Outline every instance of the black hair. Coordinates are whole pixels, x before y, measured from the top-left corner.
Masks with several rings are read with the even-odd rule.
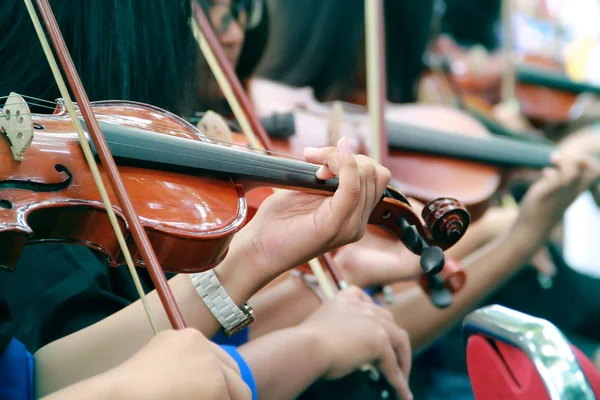
[[[272,79],[296,86],[312,86],[317,97],[321,97],[337,82],[351,79],[356,66],[360,42],[363,32],[364,0],[304,0],[300,1],[268,0],[271,17],[271,33],[265,54],[257,69],[257,74]]]
[[[264,54],[269,37],[270,27],[268,9],[266,0],[261,0],[260,8],[262,8],[260,21],[257,26],[246,32],[245,36],[244,45],[241,52],[236,69],[236,74],[242,82],[251,77],[259,62],[262,58]],[[249,0],[243,0],[247,2]]]
[[[190,32],[189,21],[191,10],[188,0],[50,0],[59,25],[90,100],[124,99],[148,103],[179,113],[186,112],[185,107],[192,103],[195,74],[197,47]],[[12,91],[25,95],[53,100],[60,96],[23,1],[2,1],[0,5],[0,24],[3,28],[0,40],[0,55],[2,70],[0,81],[0,94],[5,95]]]

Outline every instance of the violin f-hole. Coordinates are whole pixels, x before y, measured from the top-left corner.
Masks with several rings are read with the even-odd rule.
[[[60,173],[68,175],[62,181],[55,183],[50,183],[38,182],[30,180],[8,180],[0,181],[0,190],[7,189],[17,189],[31,191],[36,193],[47,192],[58,192],[67,189],[72,184],[73,176],[71,172],[68,168],[61,164],[55,164],[55,170]],[[2,202],[7,200],[0,200],[0,204],[3,208],[7,208],[1,202]]]

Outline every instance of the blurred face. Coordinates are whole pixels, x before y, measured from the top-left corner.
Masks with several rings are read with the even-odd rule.
[[[239,6],[240,1],[234,2],[231,0],[213,0],[211,8],[209,9],[208,16],[218,38],[220,43],[224,50],[226,55],[232,66],[236,65],[244,42],[245,30],[248,20],[248,11],[243,7]]]
[[[248,21],[249,13],[251,10],[252,1],[244,0],[205,0],[204,9],[222,48],[230,64],[234,70],[237,63],[244,43],[245,33]],[[208,65],[203,61],[200,66],[198,85],[198,91],[201,104],[208,109],[211,109],[217,112],[223,112],[227,109],[223,95]]]

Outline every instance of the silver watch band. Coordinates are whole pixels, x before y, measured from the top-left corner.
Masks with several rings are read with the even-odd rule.
[[[241,310],[231,298],[221,284],[213,271],[209,270],[204,272],[192,274],[190,276],[193,285],[201,298],[223,328],[225,335],[230,336],[238,332],[247,326],[251,324],[254,320],[251,307],[246,303]]]

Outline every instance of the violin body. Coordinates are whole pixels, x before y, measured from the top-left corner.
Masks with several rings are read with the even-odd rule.
[[[88,246],[104,254],[112,267],[124,263],[119,246],[106,214],[103,204],[88,167],[69,116],[63,108],[58,108],[53,115],[32,115],[35,128],[33,141],[23,161],[14,161],[6,140],[0,143],[1,170],[0,177],[0,264],[9,269],[14,267],[21,251],[26,244],[46,241],[76,243]],[[233,234],[243,226],[247,216],[246,202],[242,188],[230,181],[120,165],[120,173],[163,269],[169,272],[199,272],[217,265],[225,256]],[[151,106],[130,102],[109,101],[92,103],[98,120],[111,120],[131,126],[200,141],[204,140],[199,131],[177,116]],[[127,227],[113,192],[109,189],[109,194],[137,265],[144,265],[132,239],[127,234]],[[105,183],[107,178],[99,165]]]
[[[390,148],[387,166],[392,174],[394,186],[406,195],[425,203],[440,196],[458,199],[466,208],[474,221],[483,215],[493,194],[497,192],[502,180],[499,168],[468,161],[395,150]],[[262,94],[253,99],[259,114],[263,116],[294,110],[296,134],[286,139],[271,138],[273,146],[277,152],[301,156],[304,148],[310,146],[329,146],[335,144],[329,142],[327,133],[331,118],[331,110],[316,101],[309,91],[304,88],[292,88],[275,82],[253,79],[252,84],[253,93]],[[416,105],[399,105],[387,104],[386,109],[386,119],[390,121],[446,129],[450,126],[455,131],[479,137],[491,135],[482,130],[475,129],[475,122],[457,119],[456,113],[444,107]],[[368,154],[369,148],[369,129],[367,115],[353,114],[343,116],[339,137],[346,136],[357,153]],[[270,104],[267,99],[277,99]]]

